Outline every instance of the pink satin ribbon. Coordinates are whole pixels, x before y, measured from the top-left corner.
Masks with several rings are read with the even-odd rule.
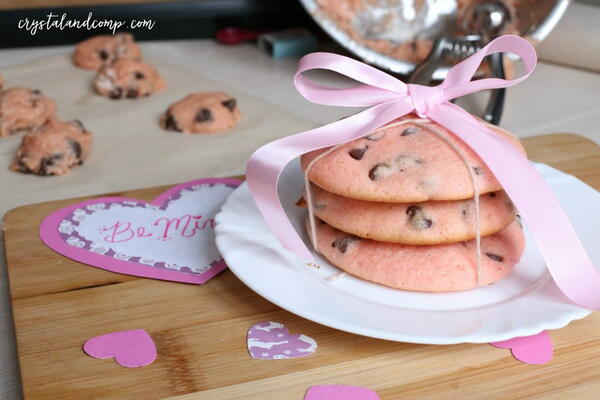
[[[449,100],[481,90],[508,87],[518,84],[531,74],[536,64],[536,53],[530,43],[520,37],[508,35],[497,38],[475,54],[453,67],[439,86],[429,87],[405,83],[375,68],[347,57],[328,53],[313,53],[301,58],[295,78],[296,89],[308,100],[318,104],[338,106],[368,106],[364,111],[333,123],[274,141],[258,149],[251,157],[247,165],[246,177],[252,196],[270,228],[284,247],[304,258],[313,261],[313,256],[287,218],[277,193],[278,179],[285,166],[294,159],[307,152],[357,139],[410,112],[426,117],[449,129],[476,152],[497,178],[522,215],[543,255],[551,275],[559,288],[574,303],[590,309],[600,309],[600,274],[592,264],[561,206],[532,164],[513,146]],[[523,61],[526,71],[521,78],[510,80],[493,78],[470,81],[485,57],[498,52],[517,54]],[[364,83],[353,87],[340,89],[323,86],[304,77],[302,73],[312,69],[325,69],[337,72]]]

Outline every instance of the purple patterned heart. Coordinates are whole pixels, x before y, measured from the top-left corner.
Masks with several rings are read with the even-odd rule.
[[[317,348],[317,344],[315,340],[303,334],[290,334],[288,330],[284,325],[277,322],[268,321],[264,321],[253,325],[248,331],[247,338],[247,345],[249,353],[253,359],[283,359],[303,357],[307,356],[315,352]]]
[[[75,204],[59,210],[46,217],[40,226],[40,237],[45,244],[56,252],[80,262],[114,272],[150,278],[199,284],[203,283],[227,267],[218,252],[214,240],[214,217],[225,199],[240,183],[238,179],[208,178],[180,184],[168,190],[149,203],[135,199],[120,197],[108,197],[94,199]]]

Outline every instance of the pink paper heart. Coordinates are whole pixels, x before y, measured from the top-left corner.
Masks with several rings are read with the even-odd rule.
[[[92,357],[101,359],[114,358],[118,364],[130,368],[145,366],[150,364],[155,360],[157,355],[155,345],[149,334],[142,329],[115,332],[97,336],[86,341],[83,348],[86,353]]]
[[[320,385],[310,387],[307,392],[304,400],[381,400],[377,393],[367,388],[357,386],[337,385]]]
[[[315,352],[317,348],[317,344],[315,340],[305,335],[299,334],[290,334],[287,327],[280,323],[269,321],[263,321],[251,326],[247,334],[247,345],[250,356],[255,359],[284,359],[302,357],[307,356]]]
[[[89,200],[66,207],[51,214],[44,219],[39,230],[40,237],[47,246],[65,256],[83,263],[114,272],[156,279],[200,284],[205,282],[227,267],[217,250],[214,241],[214,216],[225,199],[241,182],[237,179],[217,178],[208,178],[180,184],[168,190],[149,203],[139,200],[121,197],[108,197]]]
[[[510,349],[513,356],[518,360],[528,364],[543,364],[549,362],[553,357],[553,345],[550,337],[546,331],[543,331],[538,334],[524,337],[519,337],[504,341],[489,343],[494,347],[506,349]]]

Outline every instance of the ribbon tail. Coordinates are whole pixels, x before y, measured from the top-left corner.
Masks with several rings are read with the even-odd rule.
[[[310,261],[314,261],[312,254],[294,228],[287,216],[282,205],[277,192],[277,185],[281,174],[286,165],[294,159],[305,153],[322,148],[348,142],[365,135],[374,130],[412,111],[412,103],[407,96],[401,99],[379,104],[354,115],[327,125],[280,139],[262,146],[251,157],[247,165],[246,178],[251,194],[257,206],[274,235],[285,248]]]
[[[575,231],[559,202],[531,162],[512,145],[483,125],[476,119],[459,107],[449,103],[442,103],[428,112],[427,116],[451,131],[469,146],[486,164],[501,184],[523,217],[544,257],[548,270],[560,290],[573,302],[583,307],[597,310],[600,309],[600,272],[595,268],[579,240]]]

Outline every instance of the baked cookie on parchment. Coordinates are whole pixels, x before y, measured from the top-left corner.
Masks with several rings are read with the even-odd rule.
[[[114,35],[100,35],[89,38],[77,44],[73,55],[73,61],[75,65],[81,68],[93,70],[97,70],[104,65],[109,64],[119,59],[137,60],[141,60],[141,51],[134,39],[133,35],[129,33],[118,33]]]
[[[92,140],[92,134],[86,130],[82,123],[77,120],[63,122],[53,118],[40,127],[25,134],[19,147],[11,169],[18,172],[36,174],[42,176],[59,175],[66,174],[74,166],[82,164],[91,152]]]
[[[166,129],[187,133],[194,133],[201,134],[222,132],[234,128],[241,117],[236,99],[229,95],[223,92],[208,92],[206,93],[193,93],[174,103],[169,107],[161,119],[161,126]]]
[[[122,98],[134,99],[148,96],[165,88],[166,84],[156,69],[149,64],[139,61],[120,59],[111,64],[103,66],[98,72],[94,82],[95,91],[99,94],[114,99],[124,99]]]
[[[54,101],[38,90],[34,90],[24,87],[18,86],[0,92],[0,137],[8,136],[19,131],[35,129],[40,126],[48,119],[55,116],[56,112],[56,105]]]

